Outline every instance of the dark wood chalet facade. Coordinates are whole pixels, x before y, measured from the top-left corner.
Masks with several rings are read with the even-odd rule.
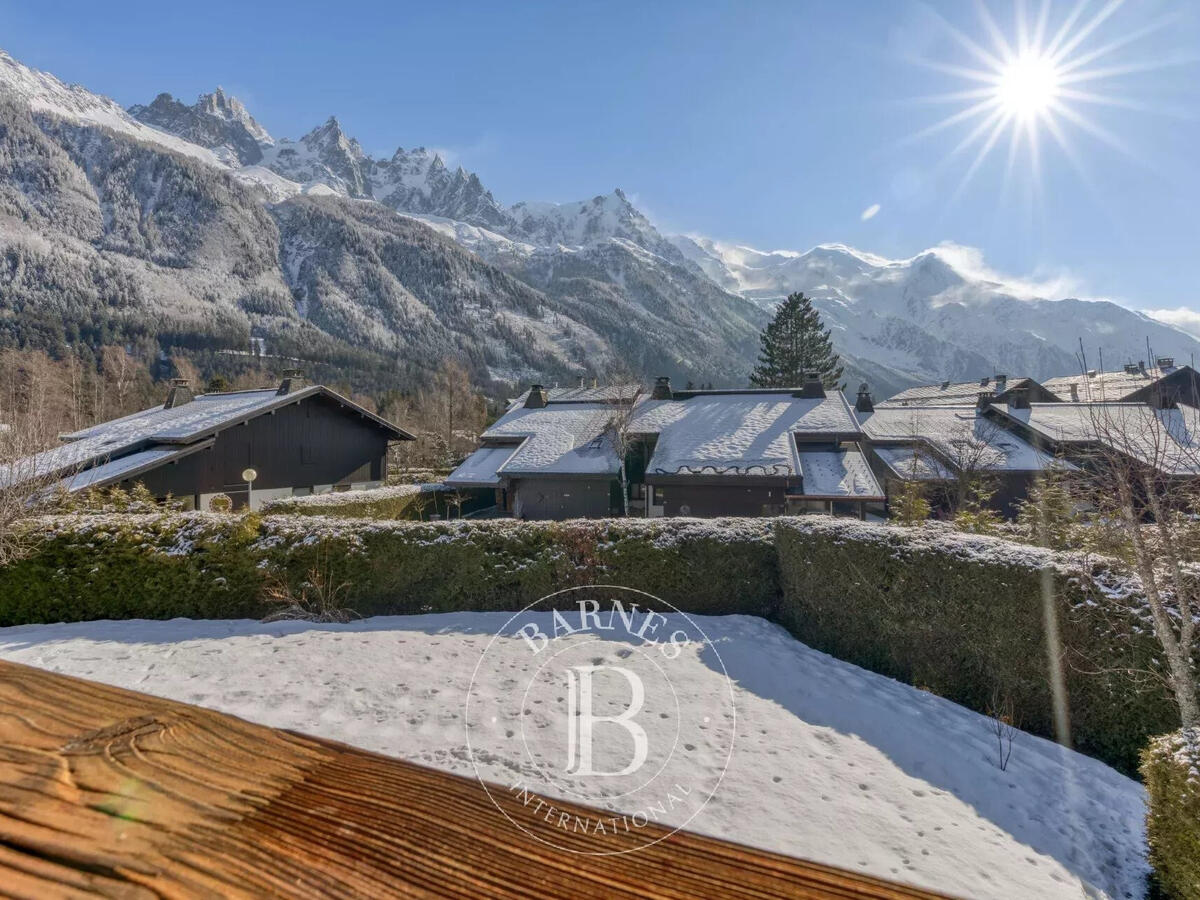
[[[228,495],[234,507],[258,507],[271,498],[378,487],[385,481],[388,443],[413,436],[324,386],[305,386],[293,375],[274,389],[193,395],[184,382],[175,382],[164,405],[64,436],[64,445],[29,459],[26,472],[41,479],[54,475],[65,489],[74,492],[103,487],[144,485],[156,498],[175,497],[188,508],[209,509],[215,496]],[[256,473],[252,485],[243,477],[249,468]]]

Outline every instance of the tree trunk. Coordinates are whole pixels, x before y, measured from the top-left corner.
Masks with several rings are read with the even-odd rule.
[[[1169,611],[1160,591],[1152,555],[1146,545],[1144,536],[1141,532],[1141,521],[1133,501],[1132,488],[1127,479],[1120,477],[1118,486],[1123,517],[1130,532],[1138,574],[1142,581],[1150,608],[1155,631],[1167,661],[1169,673],[1169,681],[1184,728],[1200,724],[1200,704],[1193,675],[1189,647],[1182,647],[1174,628]]]

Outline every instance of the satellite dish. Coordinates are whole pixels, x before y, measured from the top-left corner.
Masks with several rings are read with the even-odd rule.
[[[257,477],[257,471],[252,468],[246,468],[241,474],[243,480],[247,482],[253,482]]]
[[[690,505],[686,504],[682,504],[679,509],[680,515],[686,517],[691,514],[691,509]]]

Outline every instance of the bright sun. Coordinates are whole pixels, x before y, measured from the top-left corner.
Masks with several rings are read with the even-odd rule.
[[[976,0],[982,27],[980,37],[971,37],[931,10],[934,20],[951,39],[954,57],[943,60],[917,56],[910,61],[968,83],[959,89],[919,99],[926,102],[955,104],[959,109],[908,137],[905,142],[922,140],[935,133],[962,129],[964,134],[942,162],[942,167],[968,153],[973,156],[952,199],[960,193],[993,150],[1007,157],[1005,184],[1016,178],[1020,167],[1032,176],[1025,182],[1039,190],[1042,148],[1048,137],[1087,181],[1085,166],[1070,132],[1077,132],[1102,142],[1132,158],[1136,156],[1120,135],[1105,128],[1089,112],[1088,107],[1116,107],[1153,111],[1119,92],[1118,76],[1182,63],[1177,59],[1149,60],[1126,56],[1131,44],[1172,24],[1170,13],[1137,27],[1119,27],[1115,17],[1124,0],[1107,0],[1089,11],[1089,0],[1014,0],[1014,27],[1007,31],[993,17],[985,0]],[[1029,166],[1017,165],[1022,148],[1027,151]],[[1109,35],[1102,37],[1107,22]]]
[[[995,95],[1002,108],[1013,115],[1024,118],[1036,117],[1049,109],[1057,98],[1060,75],[1052,60],[1045,56],[1026,54],[1009,62],[1000,73],[995,90]]]

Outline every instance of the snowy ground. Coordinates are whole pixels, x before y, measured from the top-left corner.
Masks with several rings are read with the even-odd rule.
[[[748,844],[971,897],[1141,897],[1143,890],[1143,792],[1139,785],[1098,762],[1018,732],[1007,772],[999,769],[989,720],[941,699],[833,659],[793,640],[784,631],[756,617],[693,617],[714,643],[735,685],[737,732],[732,758],[718,792],[688,827]],[[462,774],[474,772],[466,750],[463,710],[468,685],[482,653],[509,614],[467,613],[372,619],[347,625],[239,621],[99,622],[0,629],[0,657],[223,710],[258,722],[309,732]],[[682,709],[708,708],[728,688],[709,648],[687,646],[673,680]],[[472,744],[484,750],[483,777],[508,784],[520,762],[519,736],[501,727],[472,734]],[[671,759],[680,779],[717,771],[726,762],[715,735]],[[535,668],[523,640],[506,636],[495,643],[488,657],[518,679]],[[641,656],[615,640],[603,652],[625,658]],[[650,720],[671,726],[667,714]]]

